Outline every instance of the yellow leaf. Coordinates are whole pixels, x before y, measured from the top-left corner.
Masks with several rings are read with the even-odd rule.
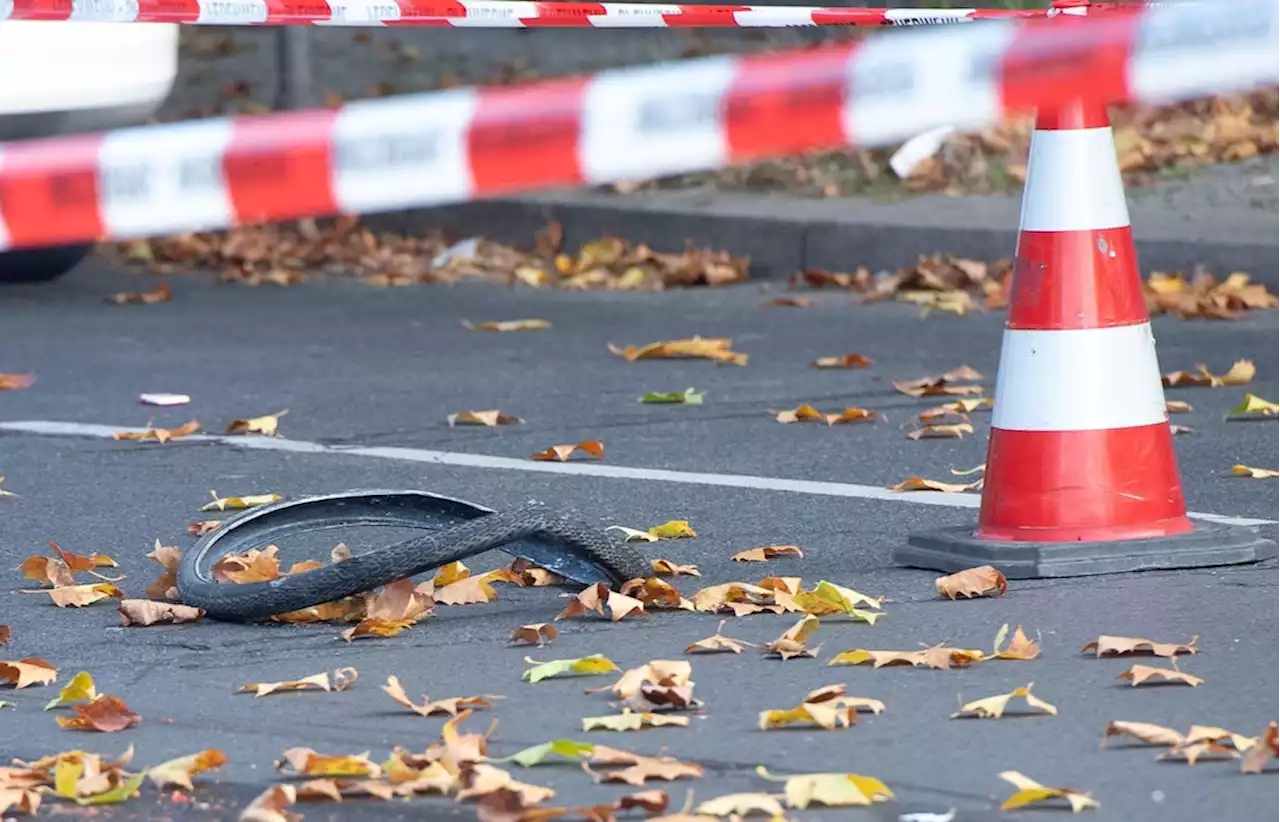
[[[1016,697],[1022,697],[1030,707],[1050,715],[1057,715],[1056,707],[1034,696],[1031,692],[1032,683],[1010,692],[974,701],[963,705],[960,711],[952,715],[952,719],[967,716],[982,718],[1001,718],[1008,707],[1009,702]]]
[[[231,434],[243,433],[248,434],[260,434],[266,436],[274,436],[277,432],[280,417],[288,413],[288,408],[279,412],[254,418],[236,419],[228,427],[226,433]]]
[[[1261,415],[1265,417],[1275,416],[1280,413],[1280,405],[1266,400],[1251,393],[1247,393],[1241,404],[1232,409],[1228,414],[1228,419],[1249,415]]]
[[[521,679],[533,683],[549,678],[565,674],[598,675],[621,670],[616,664],[603,655],[596,654],[575,659],[562,659],[539,663],[526,657],[525,662],[533,667],[523,672]]]
[[[926,425],[908,433],[908,439],[917,440],[927,438],[949,438],[962,439],[965,435],[975,433],[972,425],[968,423]]]
[[[1032,804],[1054,799],[1065,799],[1070,805],[1073,812],[1077,813],[1083,810],[1100,808],[1100,804],[1088,794],[1067,788],[1046,787],[1016,771],[1006,771],[999,774],[1000,778],[1014,785],[1017,791],[1001,805],[1001,810],[1014,810]]]
[[[115,585],[111,583],[99,583],[69,586],[29,592],[48,594],[55,605],[59,607],[85,607],[109,598],[123,599],[123,592]]]
[[[655,342],[642,347],[628,346],[620,348],[611,343],[607,345],[611,352],[631,362],[643,359],[669,359],[700,358],[746,366],[748,359],[748,355],[729,350],[733,340],[726,338],[703,338],[696,336],[692,338]]]
[[[1232,465],[1232,473],[1237,476],[1247,476],[1254,479],[1269,479],[1280,478],[1280,471],[1274,469],[1250,467],[1240,464]]]
[[[696,537],[696,533],[690,526],[689,522],[684,520],[671,520],[660,525],[648,529],[649,534],[659,539],[676,539]]]
[[[983,660],[985,656],[982,651],[971,649],[950,648],[939,645],[930,647],[917,651],[874,651],[863,649],[855,649],[843,652],[829,661],[828,665],[855,665],[871,663],[874,668],[900,664],[938,669],[967,668],[974,662]]]
[[[805,809],[813,805],[830,807],[867,806],[895,798],[894,794],[882,781],[873,777],[850,773],[814,773],[783,777],[775,777],[763,766],[758,766],[755,771],[757,775],[768,780],[785,782],[784,790],[788,807],[796,809]]]
[[[764,814],[776,819],[785,818],[785,810],[778,800],[771,795],[760,793],[741,793],[727,795],[700,803],[695,810],[695,814],[703,814],[715,817],[743,817],[755,814]]]
[[[423,694],[423,704],[419,705],[412,702],[396,676],[389,675],[386,684],[381,687],[394,701],[423,717],[435,715],[444,715],[456,717],[463,709],[486,709],[492,707],[492,700],[502,699],[501,696],[489,695],[470,697],[460,697],[431,701]]]
[[[145,774],[160,791],[173,785],[193,791],[192,778],[206,771],[220,767],[228,762],[222,751],[215,749],[208,749],[195,754],[170,760],[148,769]]]
[[[819,626],[820,622],[817,617],[808,614],[776,639],[764,645],[765,649],[768,653],[778,655],[784,660],[801,657],[816,657],[818,649],[810,649],[806,647],[807,640]]]
[[[281,770],[288,766],[294,775],[363,777],[378,778],[382,773],[380,766],[370,760],[367,752],[354,755],[325,755],[304,747],[296,747],[285,750],[275,764],[276,770]]]
[[[266,494],[235,497],[219,498],[215,491],[211,491],[212,501],[202,506],[200,511],[217,511],[245,509],[268,504],[284,498],[278,494]]]
[[[1163,375],[1162,382],[1165,387],[1186,386],[1197,386],[1218,387],[1242,385],[1251,382],[1256,373],[1256,367],[1252,361],[1243,359],[1235,362],[1226,374],[1219,376],[1212,374],[1204,364],[1196,364],[1197,373],[1193,374],[1185,371],[1178,371]]]
[[[508,757],[490,759],[491,762],[503,762],[512,761],[524,767],[530,767],[540,764],[552,757],[560,759],[575,760],[591,757],[597,745],[566,739],[561,739],[526,748]]]
[[[685,727],[691,723],[688,717],[624,710],[621,714],[607,716],[587,717],[582,719],[582,728],[584,732],[595,730],[626,731],[634,731],[646,727],[678,726]]]
[[[731,555],[731,561],[748,562],[762,562],[781,557],[790,557],[803,558],[804,552],[795,545],[779,545],[754,548]]]
[[[84,700],[91,700],[96,699],[98,695],[91,675],[86,671],[79,671],[61,690],[57,697],[51,700],[45,705],[44,710],[47,711],[60,705],[66,705]]]
[[[861,609],[858,605],[866,605],[879,610],[882,606],[885,598],[868,596],[852,589],[821,580],[812,591],[799,591],[794,596],[795,603],[807,613],[817,616],[824,616],[841,613],[852,617],[856,620],[873,624],[885,614]]]

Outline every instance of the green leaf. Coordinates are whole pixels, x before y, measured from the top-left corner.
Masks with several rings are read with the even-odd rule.
[[[146,775],[141,773],[129,777],[128,779],[113,789],[99,794],[75,799],[80,806],[120,803],[132,797],[138,790]]]
[[[698,392],[691,387],[682,392],[649,392],[639,399],[641,403],[652,404],[674,404],[699,405],[703,403],[705,392]]]
[[[1008,623],[1004,623],[1000,628],[996,636],[993,648],[993,655],[998,655],[1007,637],[1009,629]]]
[[[524,767],[529,767],[544,763],[547,759],[552,757],[571,761],[591,756],[596,745],[568,739],[559,739],[526,748],[508,757],[499,759],[489,758],[489,762],[505,762],[512,761]]]
[[[622,670],[604,655],[596,654],[575,659],[563,659],[540,663],[526,657],[525,663],[536,666],[523,672],[521,679],[534,684],[544,679],[570,673],[586,675],[599,675]]]

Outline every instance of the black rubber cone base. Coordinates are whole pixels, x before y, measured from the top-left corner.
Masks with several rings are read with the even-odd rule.
[[[1197,521],[1193,531],[1171,537],[1103,542],[1050,543],[1046,542],[1009,542],[978,539],[973,536],[973,526],[946,529],[908,536],[908,545],[895,551],[894,560],[899,565],[948,572],[954,572],[977,566],[988,565],[995,567],[1011,579],[1029,579],[1086,576],[1150,570],[1171,570],[1250,563],[1277,557],[1277,543],[1250,528]]]

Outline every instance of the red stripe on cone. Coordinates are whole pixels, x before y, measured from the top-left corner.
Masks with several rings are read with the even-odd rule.
[[[1146,322],[1148,318],[1130,227],[1084,231],[1052,232],[1022,232],[1019,237],[1006,328],[1053,330],[1097,328]]]
[[[992,429],[977,537],[991,540],[1060,542],[1121,540],[1166,536],[1191,531],[1168,423],[1146,426],[1094,431],[1011,431]]]

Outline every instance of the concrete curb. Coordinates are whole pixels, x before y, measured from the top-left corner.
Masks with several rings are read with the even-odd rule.
[[[804,199],[768,194],[742,194],[699,190],[667,191],[621,196],[599,191],[572,190],[373,216],[366,221],[371,227],[404,232],[440,229],[455,237],[477,236],[529,248],[533,237],[551,218],[561,221],[570,246],[610,233],[664,251],[679,251],[688,242],[751,257],[754,279],[786,278],[805,266],[843,272],[863,265],[877,271],[913,264],[919,254],[943,252],[986,261],[1013,255],[1021,201],[1015,196],[921,197],[885,204],[852,198]],[[1180,209],[1155,196],[1130,196],[1131,221],[1142,271],[1189,271],[1198,264],[1219,275],[1243,270],[1276,291],[1280,277],[1276,214],[1264,208]]]

